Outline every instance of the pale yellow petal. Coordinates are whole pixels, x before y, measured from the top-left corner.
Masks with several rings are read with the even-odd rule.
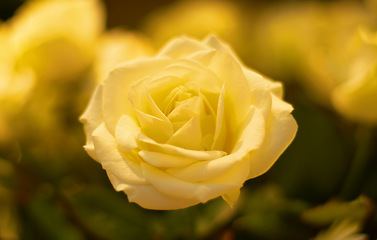
[[[175,132],[166,143],[187,149],[196,150],[203,150],[202,141],[202,135],[199,117],[193,117],[184,125],[176,132]]]
[[[102,106],[102,98],[103,86],[99,85],[95,90],[89,102],[89,104],[83,114],[81,115],[80,120],[84,125],[85,132],[86,136],[86,143],[84,147],[85,149],[92,158],[97,159],[95,154],[93,142],[92,137],[92,135],[95,129],[103,122],[102,111],[101,104]]]
[[[239,197],[240,193],[240,188],[235,188],[222,195],[222,197],[229,205],[229,206],[233,207],[233,206]]]
[[[199,42],[189,38],[182,36],[183,37],[175,38],[171,41],[169,41],[167,45],[161,50],[157,56],[160,57],[168,57],[174,59],[187,57],[189,55],[195,52],[204,50],[208,49],[207,47]]]
[[[129,94],[129,99],[131,102],[134,108],[145,113],[156,117],[162,120],[163,121],[169,122],[169,120],[168,119],[156,104],[154,100],[151,96],[147,90],[149,83],[149,78],[143,80],[138,82],[131,87]]]
[[[136,114],[137,114],[137,118],[140,124],[142,132],[149,137],[160,143],[164,143],[174,134],[173,127],[170,122],[171,121],[167,121],[161,120],[161,119],[151,115],[142,112],[138,110],[135,110]]]
[[[93,133],[93,140],[94,148],[97,159],[97,161],[101,163],[103,168],[107,171],[111,172],[115,176],[122,182],[126,183],[135,184],[145,184],[146,181],[143,175],[139,166],[129,159],[125,159],[118,150],[116,141],[106,128],[105,124],[101,124]]]
[[[221,40],[214,35],[213,34],[208,36],[202,41],[202,42],[207,46],[218,51],[226,53],[230,55],[239,61],[240,64],[240,61],[234,52],[230,47],[230,46],[221,41]]]
[[[224,84],[219,96],[216,117],[216,121],[214,135],[214,139],[212,145],[211,150],[220,150],[224,149],[224,145],[226,140],[227,133],[226,122],[225,124],[224,113],[224,100],[225,88],[225,84]]]
[[[191,199],[195,199],[203,203],[213,198],[217,197],[231,189],[235,187],[234,182],[238,183],[240,182],[235,181],[227,176],[223,178],[229,180],[229,182],[225,182],[213,181],[209,183],[195,183],[187,181],[183,181],[179,179],[174,177],[167,173],[159,169],[147,164],[142,164],[143,173],[147,180],[160,192],[168,196],[171,196],[177,198]]]
[[[170,210],[183,208],[191,206],[196,204],[199,202],[196,200],[191,200],[180,198],[174,198],[170,196],[167,196],[159,192],[152,186],[148,184],[133,184],[125,183],[119,180],[115,175],[111,174],[111,172],[107,172],[109,178],[116,191],[124,191],[127,195],[129,201],[134,202],[144,208],[150,209],[161,210]]]
[[[225,155],[226,155],[226,152],[222,151],[199,151],[186,149],[167,144],[161,144],[149,138],[142,134],[137,135],[137,141],[138,145],[141,149],[150,151],[163,153],[190,158],[191,158],[202,161],[216,159]]]
[[[115,136],[117,143],[118,146],[121,150],[126,152],[130,152],[137,147],[136,138],[136,137],[141,131],[136,121],[127,115],[122,115],[116,127]]]
[[[140,157],[147,163],[159,168],[183,167],[193,163],[198,161],[194,159],[181,156],[173,155],[164,153],[147,151],[142,149],[139,153]]]
[[[128,98],[128,94],[131,86],[144,77],[151,74],[167,65],[170,61],[166,59],[156,58],[149,58],[151,59],[134,60],[118,66],[111,72],[105,80],[103,86],[104,86],[103,93],[103,102],[102,104],[104,120],[108,129],[112,133],[114,133],[117,122],[123,114],[134,116],[134,111]]]
[[[262,174],[268,170],[274,163],[282,153],[289,145],[293,140],[296,134],[297,130],[297,124],[292,115],[291,116],[292,107],[288,103],[284,102],[276,97],[277,96],[272,95],[272,110],[270,118],[266,130],[266,135],[260,148],[251,155],[250,172],[248,178],[253,178],[258,176]]]
[[[240,125],[244,119],[248,111],[252,99],[249,84],[246,78],[241,65],[229,54],[216,51],[211,51],[209,52],[202,52],[190,57],[198,61],[203,65],[207,67],[216,74],[218,78],[222,80],[222,82],[226,84],[225,95],[225,111],[226,116],[230,116],[230,127],[235,131],[238,125]]]
[[[195,199],[177,198],[160,193],[154,186],[148,185],[138,185],[126,184],[123,190],[127,195],[130,202],[134,202],[138,204],[144,208],[158,210],[171,210],[185,208],[199,203],[199,201]]]

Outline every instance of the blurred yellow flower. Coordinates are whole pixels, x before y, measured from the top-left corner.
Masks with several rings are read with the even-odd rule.
[[[288,4],[282,4],[269,8],[259,16],[256,26],[250,30],[251,47],[250,54],[250,63],[258,70],[266,74],[279,79],[294,79],[299,80],[301,84],[314,99],[330,107],[330,97],[332,89],[347,77],[351,63],[358,53],[360,42],[355,34],[360,24],[367,24],[370,18],[360,3],[343,1],[327,3],[311,2]]]
[[[94,52],[97,37],[102,33],[105,23],[104,9],[101,3],[96,0],[36,0],[27,2],[19,8],[15,15],[10,21],[12,27],[13,35],[12,41],[17,53],[22,60],[34,68],[40,79],[70,79],[88,67],[92,60]]]
[[[84,124],[87,138],[85,148],[89,155],[98,161],[106,171],[115,189],[127,193],[129,200],[149,209],[176,209],[191,206],[221,196],[231,205],[238,198],[239,190],[246,180],[259,176],[268,170],[294,138],[297,128],[296,123],[291,114],[292,106],[282,100],[282,84],[271,81],[243,66],[229,47],[213,35],[200,42],[184,37],[173,39],[154,57],[130,61],[116,67],[96,89],[81,120]]]
[[[127,32],[121,29],[114,29],[104,33],[100,38],[97,48],[97,54],[94,65],[95,77],[97,80],[97,82],[102,82],[105,78],[108,73],[118,64],[122,62],[131,60],[136,59],[142,57],[151,56],[154,52],[151,44],[146,37],[139,33]]]
[[[186,0],[175,3],[151,13],[146,19],[144,29],[159,46],[174,36],[183,35],[187,35],[198,38],[202,38],[210,33],[214,33],[223,39],[233,44],[238,42],[242,31],[240,27],[241,19],[241,13],[237,5],[230,1],[220,0],[222,1],[208,0],[201,1],[197,0]]]
[[[360,33],[365,43],[365,48],[360,51],[360,55],[353,63],[350,75],[347,80],[337,86],[332,93],[332,98],[334,106],[338,111],[350,119],[354,121],[366,124],[377,124],[377,34],[373,35],[361,30]]]
[[[0,22],[0,44],[1,48],[0,53],[0,96],[1,110],[14,108],[18,105],[25,101],[25,98],[28,93],[33,85],[34,79],[34,75],[32,70],[26,66],[17,63],[17,56],[13,47],[9,28],[7,24]]]
[[[0,22],[0,99],[0,143],[5,142],[9,139],[12,134],[9,124],[13,115],[18,112],[26,101],[34,84],[34,73],[30,68],[19,63],[17,63],[17,57],[12,44],[11,39],[10,30],[7,24]]]

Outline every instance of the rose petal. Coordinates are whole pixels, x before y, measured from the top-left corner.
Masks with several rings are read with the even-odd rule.
[[[118,146],[121,150],[126,152],[130,152],[137,147],[137,144],[135,139],[136,137],[141,131],[140,127],[137,124],[134,119],[133,119],[127,115],[122,115],[116,127],[115,136]]]
[[[233,167],[234,164],[240,161],[251,159],[249,155],[253,150],[257,151],[263,141],[264,137],[265,122],[262,113],[257,109],[251,108],[247,117],[244,125],[241,129],[241,135],[237,141],[237,143],[232,153],[226,156],[209,161],[203,161],[192,164],[183,168],[178,168],[168,169],[167,172],[176,177],[188,181],[206,181],[220,176]]]
[[[262,144],[258,150],[254,152],[251,158],[249,178],[253,178],[258,176],[262,174],[268,170],[287,147],[291,143],[294,138],[297,131],[297,124],[292,115],[290,114],[292,110],[292,106],[285,102],[272,95],[272,110],[269,121],[268,126],[266,130],[266,135]]]
[[[130,202],[134,202],[145,208],[149,209],[162,210],[170,210],[184,208],[200,203],[196,199],[174,198],[175,197],[165,195],[161,193],[151,185],[136,185],[128,184],[123,186],[123,190],[127,195]]]
[[[160,192],[166,195],[178,198],[193,199],[197,199],[198,201],[203,203],[224,193],[232,189],[241,185],[244,180],[245,175],[247,175],[247,168],[245,172],[244,164],[235,164],[234,170],[228,172],[219,178],[209,181],[205,183],[196,183],[185,181],[180,180],[161,170],[150,165],[142,163],[142,167],[144,175],[149,182]]]
[[[184,125],[176,132],[175,132],[167,142],[167,144],[169,144],[173,145],[187,149],[198,150],[203,150],[202,141],[202,135],[199,117],[193,117]]]
[[[102,165],[105,170],[110,172],[114,175],[121,181],[125,183],[143,184],[147,183],[141,171],[139,166],[129,159],[124,159],[118,150],[115,139],[114,138],[105,127],[105,124],[102,123],[93,133],[93,142],[97,159]]]
[[[163,143],[164,143],[174,134],[173,127],[169,120],[168,122],[154,116],[149,115],[145,113],[135,109],[136,114],[140,124],[142,132],[151,138],[158,142]]]
[[[134,108],[138,109],[138,110],[150,115],[154,116],[168,123],[171,123],[168,119],[156,104],[155,102],[146,89],[146,85],[150,84],[149,83],[149,78],[145,78],[147,79],[140,81],[131,87],[129,94],[129,98]]]
[[[240,61],[232,49],[228,45],[224,43],[214,35],[209,35],[209,36],[205,38],[202,42],[207,46],[210,48],[215,49],[218,51],[226,53],[230,55],[239,62],[240,65],[241,63]]]
[[[197,161],[197,160],[190,158],[179,156],[162,153],[143,150],[142,149],[139,153],[140,157],[146,162],[156,167],[162,168],[183,167],[193,163]]]
[[[216,51],[208,51],[206,52],[201,52],[189,57],[197,61],[198,61],[216,74],[218,78],[222,80],[226,85],[224,96],[225,102],[224,106],[225,108],[225,115],[230,116],[230,127],[232,131],[236,131],[238,125],[242,123],[248,111],[252,99],[249,84],[239,63],[231,56],[229,54]]]
[[[227,131],[225,124],[224,115],[224,100],[225,88],[225,84],[224,84],[221,90],[219,97],[217,111],[216,117],[216,121],[214,135],[214,140],[212,145],[211,150],[217,150],[215,149],[221,150],[219,149],[223,150],[226,139]]]
[[[114,134],[117,122],[123,114],[134,116],[134,111],[128,98],[128,94],[131,86],[144,77],[153,74],[157,70],[162,68],[170,63],[170,60],[161,58],[147,58],[143,59],[140,59],[128,62],[117,67],[108,75],[104,82],[102,110],[106,126],[112,134]]]
[[[199,151],[186,149],[178,147],[168,144],[161,144],[149,138],[142,134],[139,134],[136,139],[139,147],[144,150],[163,153],[168,154],[190,158],[197,160],[204,161],[209,160],[216,159],[225,155],[226,155],[226,152],[222,151]]]
[[[233,207],[234,203],[236,202],[239,197],[240,193],[240,188],[235,188],[233,189],[232,189],[225,194],[222,195],[222,197],[229,205],[229,206]]]
[[[186,57],[188,55],[194,52],[205,50],[207,49],[206,46],[197,41],[190,39],[186,37],[182,36],[183,37],[176,38],[171,41],[161,50],[157,56],[158,57],[167,57],[175,59],[180,58]]]
[[[97,159],[94,148],[92,137],[92,135],[94,131],[103,121],[102,113],[101,108],[97,107],[102,105],[102,98],[103,86],[99,85],[95,90],[89,102],[89,104],[84,113],[80,116],[80,120],[84,125],[86,136],[86,143],[84,147],[87,152],[92,158]]]

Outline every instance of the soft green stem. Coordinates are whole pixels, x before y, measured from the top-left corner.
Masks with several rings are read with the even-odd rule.
[[[368,167],[371,156],[372,151],[375,146],[373,146],[373,128],[364,126],[360,126],[356,131],[355,135],[356,147],[356,151],[347,176],[343,185],[343,188],[341,192],[341,197],[345,200],[351,200],[359,196],[362,190],[362,186],[365,180],[364,176]]]

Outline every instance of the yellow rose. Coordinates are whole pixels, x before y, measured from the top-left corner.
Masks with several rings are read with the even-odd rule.
[[[60,79],[66,80],[75,77],[88,67],[93,58],[96,40],[103,31],[105,23],[104,9],[98,0],[41,0],[39,1],[30,1],[21,6],[9,22],[12,28],[13,39],[12,40],[14,47],[22,62],[31,65],[41,79],[53,80]]]
[[[280,83],[270,81],[242,65],[230,48],[213,35],[200,42],[184,37],[173,39],[154,57],[127,62],[115,68],[95,91],[89,104],[81,119],[84,124],[87,138],[85,148],[89,155],[99,162],[106,171],[115,189],[126,193],[130,201],[150,209],[176,209],[191,206],[221,196],[231,205],[238,197],[239,191],[245,181],[261,174],[268,170],[293,139],[298,128],[291,114],[292,106],[282,100],[282,87]]]
[[[347,76],[353,58],[357,56],[360,44],[354,33],[360,24],[366,24],[370,19],[362,5],[358,2],[349,1],[319,2],[306,1],[298,3],[284,3],[270,7],[257,20],[254,28],[250,30],[251,47],[250,62],[252,66],[264,73],[280,79],[297,79],[313,99],[326,106],[331,105],[330,96],[333,88]]]
[[[7,141],[10,137],[12,131],[9,125],[14,114],[17,114],[27,99],[34,85],[35,76],[33,71],[27,66],[21,64],[17,64],[17,58],[11,42],[9,26],[5,23],[0,22],[0,44],[1,48],[0,53],[0,144]]]
[[[377,34],[367,33],[365,29],[359,31],[364,43],[364,48],[360,51],[360,55],[354,62],[351,69],[350,77],[345,81],[334,88],[332,95],[332,101],[336,110],[353,121],[365,124],[370,124],[374,125],[377,124]]]

